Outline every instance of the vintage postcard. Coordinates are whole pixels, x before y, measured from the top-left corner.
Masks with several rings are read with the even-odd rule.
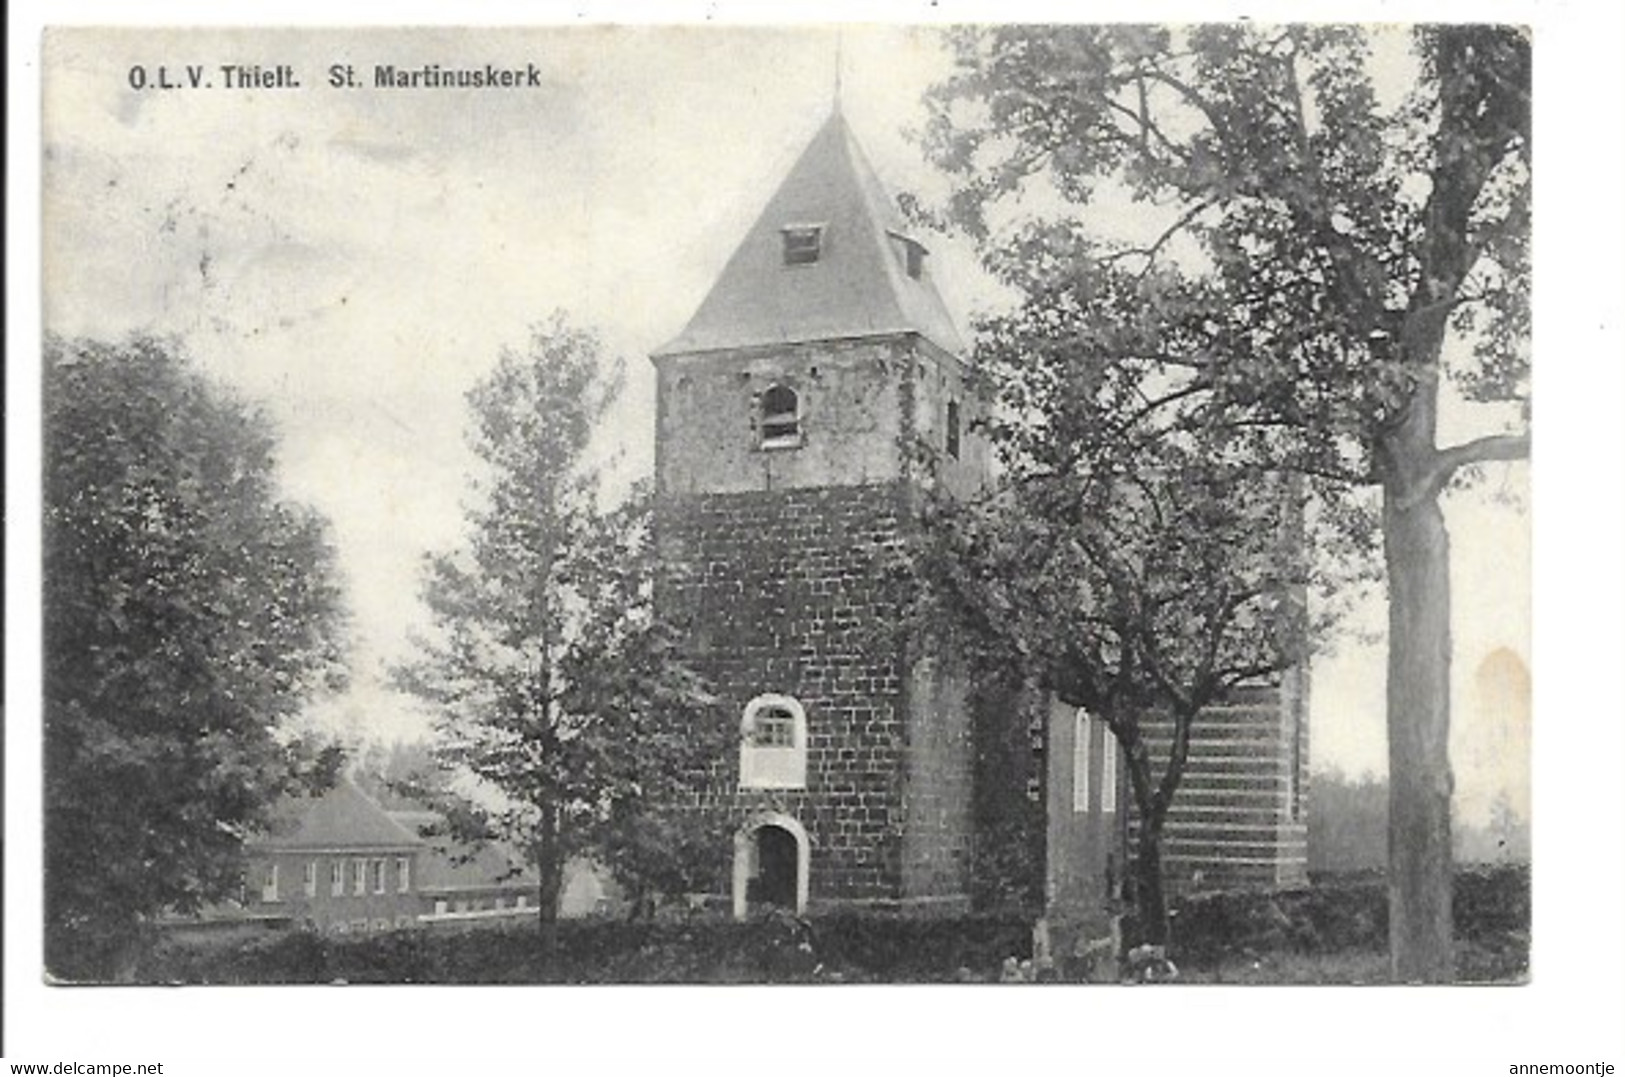
[[[1129,1007],[1169,985],[1540,984],[1542,935],[1532,930],[1531,634],[1532,102],[1540,39],[1520,24],[1015,23],[507,27],[47,28],[40,49],[43,951],[48,1007],[108,984],[836,985],[834,1007],[858,984],[1091,984],[1090,1006]]]

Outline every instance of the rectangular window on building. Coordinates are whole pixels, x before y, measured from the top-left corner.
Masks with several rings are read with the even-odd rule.
[[[353,874],[352,885],[352,893],[356,895],[364,895],[366,891],[366,875],[367,861],[363,859],[354,859],[351,863],[351,869]]]
[[[386,877],[387,861],[382,858],[371,860],[372,884],[372,893],[381,894],[386,891]]]
[[[960,403],[951,399],[947,404],[946,443],[945,447],[947,455],[952,459],[959,459],[961,448],[960,440],[961,436]]]
[[[342,896],[344,891],[344,868],[342,860],[335,858],[331,865],[330,872],[330,894],[335,897]]]
[[[1087,713],[1080,709],[1075,715],[1073,757],[1073,808],[1075,812],[1086,812],[1089,808],[1089,781],[1091,725]]]
[[[401,857],[396,860],[397,891],[403,893],[410,891],[411,858],[407,857]]]
[[[435,915],[440,916],[446,915],[448,911],[448,901],[441,899],[434,902],[434,911]]]
[[[316,896],[318,881],[318,861],[312,860],[305,862],[303,876],[303,888],[306,898],[312,898]]]
[[[262,890],[262,900],[266,902],[276,902],[280,900],[279,889],[279,869],[277,864],[273,862],[267,865],[263,879]]]
[[[1117,809],[1118,793],[1117,764],[1120,748],[1110,730],[1103,728],[1102,775],[1101,779],[1100,802],[1101,811],[1105,813],[1115,813]]]
[[[521,894],[516,896],[515,903],[515,909],[523,909],[527,907],[527,899],[526,895]]]

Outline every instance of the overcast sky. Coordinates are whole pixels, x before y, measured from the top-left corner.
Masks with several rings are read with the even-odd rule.
[[[628,361],[629,386],[601,448],[622,453],[621,478],[649,471],[653,451],[652,371],[643,356],[678,332],[786,169],[832,107],[837,47],[832,31],[596,28],[564,31],[367,31],[65,33],[46,48],[45,325],[60,333],[120,336],[136,329],[178,334],[209,369],[270,409],[283,433],[282,471],[289,495],[315,504],[332,519],[356,623],[355,689],[319,718],[352,734],[389,738],[421,732],[423,717],[380,684],[385,665],[405,653],[407,630],[425,621],[416,597],[421,555],[457,544],[468,455],[463,447],[464,391],[554,308],[595,329]],[[1524,803],[1527,711],[1485,702],[1473,674],[1498,647],[1528,662],[1528,525],[1522,510],[1476,494],[1451,504],[1455,601],[1457,765],[1466,807],[1477,815],[1503,783]],[[921,122],[920,92],[947,70],[930,31],[878,27],[846,30],[840,45],[844,112],[891,188],[933,189],[935,179],[903,132]],[[1311,750],[1315,766],[1357,773],[1385,769],[1381,641],[1347,639],[1314,670]],[[480,64],[540,68],[542,87],[510,90],[373,90],[373,65]],[[232,63],[293,64],[301,90],[135,92],[128,82],[133,65],[183,81],[186,67]],[[966,252],[938,244],[936,262],[961,323],[997,298],[975,275]],[[1491,490],[1521,498],[1526,468],[1496,467]],[[330,64],[353,64],[363,90],[326,87]]]

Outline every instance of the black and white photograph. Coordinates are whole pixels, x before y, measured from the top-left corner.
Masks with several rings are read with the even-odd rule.
[[[1542,30],[1490,7],[1483,18],[1303,22],[1222,12],[1157,22],[964,19],[429,26],[44,25],[39,29],[38,362],[13,348],[7,427],[27,412],[38,503],[8,500],[8,571],[34,580],[29,667],[8,605],[8,683],[38,694],[8,706],[6,988],[25,982],[30,1012],[81,1013],[96,1061],[143,1062],[124,1025],[178,1020],[191,1004],[250,1037],[249,1000],[280,1027],[336,1028],[351,1003],[467,1027],[482,1056],[529,1057],[525,1036],[615,1036],[608,1007],[727,1009],[753,1056],[795,1049],[794,1011],[846,1014],[892,1058],[951,1059],[949,1042],[898,1048],[954,1013],[974,1056],[1177,1064],[1210,1036],[1262,1039],[1246,1072],[1276,1072],[1337,1006],[1349,1062],[1383,1050],[1358,1030],[1416,1006],[1458,1030],[1408,1058],[1621,1066],[1618,969],[1556,1030],[1514,1027],[1580,983],[1583,939],[1618,957],[1619,850],[1578,852],[1572,827],[1619,724],[1571,690],[1551,714],[1537,693],[1600,653],[1582,609],[1622,598],[1532,569],[1549,458],[1578,367],[1617,364],[1618,297],[1589,341],[1533,353],[1552,277],[1584,270],[1535,229]],[[66,1057],[7,1016],[7,1057]],[[1544,620],[1535,584],[1572,591]],[[357,1058],[415,1054],[352,1042]]]

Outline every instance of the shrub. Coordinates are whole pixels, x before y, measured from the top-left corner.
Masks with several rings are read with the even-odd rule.
[[[1193,896],[1176,905],[1173,946],[1176,960],[1195,966],[1216,967],[1225,962],[1247,961],[1261,954],[1335,955],[1384,950],[1387,946],[1388,922],[1387,889],[1379,875],[1360,873],[1348,876],[1319,876],[1310,888],[1277,892],[1233,892]],[[1530,916],[1529,870],[1525,865],[1460,871],[1456,876],[1453,905],[1460,980],[1504,980],[1526,975]]]
[[[136,977],[145,982],[228,983],[681,983],[950,982],[962,968],[990,976],[1006,958],[1026,959],[1031,953],[1031,920],[1018,913],[930,916],[864,910],[803,918],[776,912],[741,923],[717,917],[653,921],[582,920],[561,922],[557,950],[547,953],[533,923],[448,930],[405,930],[362,936],[324,936],[302,931],[284,931],[246,939],[240,934],[167,938],[148,951]],[[1346,880],[1322,879],[1312,888],[1275,892],[1237,892],[1192,896],[1176,905],[1172,956],[1183,967],[1259,983],[1289,967],[1307,982],[1322,958],[1332,980],[1339,962],[1353,961],[1358,978],[1387,944],[1386,890],[1380,880],[1367,875]],[[1456,887],[1458,978],[1473,981],[1522,979],[1528,970],[1529,878],[1527,867],[1462,873]]]
[[[712,918],[670,922],[567,921],[562,923],[557,950],[547,955],[532,924],[460,930],[402,930],[363,936],[327,936],[293,930],[242,941],[173,938],[148,952],[138,977],[145,982],[266,984],[275,983],[738,983],[813,982],[830,978],[853,981],[950,981],[960,966],[992,970],[1007,956],[1026,957],[1030,951],[1030,923],[1013,915],[922,918],[898,914],[842,913],[808,919],[777,912],[742,923]]]

